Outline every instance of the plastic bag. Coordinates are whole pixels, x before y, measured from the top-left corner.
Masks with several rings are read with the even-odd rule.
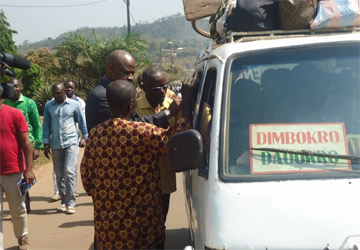
[[[345,27],[360,26],[360,0],[320,0],[318,4],[317,14],[314,20],[311,25],[310,24],[311,29],[336,28]]]

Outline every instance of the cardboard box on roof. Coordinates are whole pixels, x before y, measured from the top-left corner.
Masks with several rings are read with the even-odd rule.
[[[216,13],[216,12],[221,4],[222,0],[183,0],[183,4],[184,8],[185,16],[188,21],[191,21],[199,19],[210,16]]]

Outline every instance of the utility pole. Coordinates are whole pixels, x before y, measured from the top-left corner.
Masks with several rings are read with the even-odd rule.
[[[127,10],[127,21],[128,33],[128,37],[130,34],[130,0],[126,0]]]
[[[168,42],[169,45],[171,45],[170,51],[171,67],[172,71],[172,75],[174,75],[174,59],[175,53],[174,55],[175,51],[175,47],[174,42]]]
[[[160,42],[160,67],[162,71],[162,45]]]

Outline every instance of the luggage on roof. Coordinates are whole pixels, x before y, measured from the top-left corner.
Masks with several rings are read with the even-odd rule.
[[[297,31],[313,29],[324,29],[350,27],[360,27],[360,0],[183,0],[186,19],[192,22],[195,31],[204,36],[211,38],[218,43],[224,38],[229,31],[240,32],[284,30]],[[210,21],[211,27],[210,32],[203,31],[195,23],[196,20],[211,16]]]
[[[240,31],[255,31],[274,30],[279,29],[277,10],[278,0],[236,0],[236,6],[234,10],[229,18],[227,25],[227,29],[237,32]]]
[[[189,21],[197,20],[202,18],[211,16],[211,15],[215,14],[222,2],[222,0],[183,0],[183,3],[185,15],[186,19]]]
[[[311,25],[311,29],[335,28],[348,27],[360,26],[360,0],[319,0],[316,17],[315,18]]]
[[[278,16],[281,29],[288,30],[292,30],[309,29],[310,25],[313,21],[316,14],[318,0],[280,0],[278,4]]]

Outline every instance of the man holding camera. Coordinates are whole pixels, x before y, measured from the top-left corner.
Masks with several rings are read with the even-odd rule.
[[[8,202],[13,224],[14,233],[18,240],[20,250],[29,249],[28,231],[27,224],[27,216],[25,204],[25,196],[21,194],[17,183],[23,178],[25,179],[27,183],[33,183],[35,176],[33,169],[33,152],[29,136],[29,129],[25,118],[21,111],[15,108],[3,104],[2,95],[2,91],[0,91],[0,217],[0,249],[4,249],[2,227],[3,199],[3,193],[5,193]]]

